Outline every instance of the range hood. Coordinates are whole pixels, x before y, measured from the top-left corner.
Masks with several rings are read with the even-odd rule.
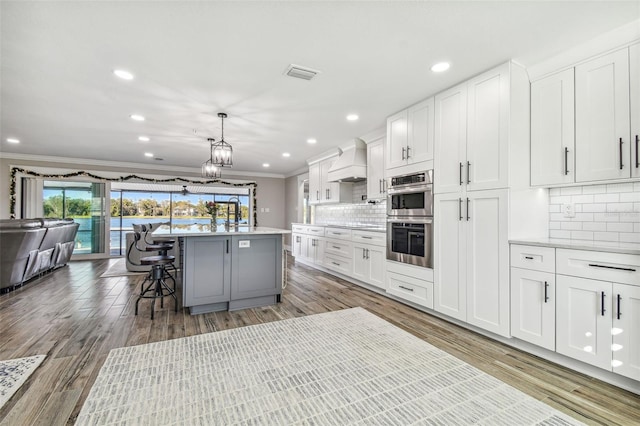
[[[345,146],[340,147],[341,153],[337,159],[328,171],[328,181],[333,182],[358,182],[366,179],[367,169],[367,158],[366,145],[361,139],[355,139]]]

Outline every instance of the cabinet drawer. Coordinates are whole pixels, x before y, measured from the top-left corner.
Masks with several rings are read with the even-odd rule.
[[[307,233],[307,227],[303,225],[292,225],[292,232],[295,233]]]
[[[326,228],[325,229],[325,236],[332,238],[344,240],[351,240],[351,232],[353,232],[349,229],[341,228],[332,228],[328,227]]]
[[[433,283],[425,281],[418,280],[412,277],[394,273],[389,271],[387,274],[387,292],[398,297],[415,303],[428,308],[433,309]]]
[[[348,242],[340,240],[331,239],[327,239],[325,243],[325,252],[338,256],[341,256],[347,258],[351,258],[352,246],[351,242]]]
[[[320,236],[324,236],[325,232],[325,228],[321,226],[307,226],[306,229],[306,233],[313,235]]]
[[[606,281],[640,286],[640,256],[635,255],[593,251],[564,249],[557,249],[556,254],[556,269],[558,274],[587,278],[594,280]]]
[[[555,261],[555,248],[549,247],[532,246],[512,244],[511,246],[510,261],[510,266],[515,267],[539,271],[546,272],[555,273],[556,268]]]
[[[324,262],[324,266],[328,269],[330,269],[345,275],[351,275],[352,273],[351,259],[344,258],[339,256],[329,255],[325,253]]]
[[[378,232],[364,231],[352,230],[352,241],[375,245],[380,246],[386,246],[386,232]]]

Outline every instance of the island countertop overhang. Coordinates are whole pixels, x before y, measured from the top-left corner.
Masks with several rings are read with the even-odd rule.
[[[207,224],[191,224],[189,225],[164,225],[160,226],[152,232],[152,235],[159,237],[196,237],[200,236],[205,237],[236,235],[265,235],[290,234],[291,230],[267,227],[237,227],[233,226],[228,229],[226,229],[224,224],[217,226],[213,231],[211,226]]]

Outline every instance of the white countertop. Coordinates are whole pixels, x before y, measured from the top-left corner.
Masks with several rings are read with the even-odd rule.
[[[328,224],[314,224],[296,223],[292,223],[292,225],[312,226],[316,226],[328,228],[339,228],[346,229],[367,231],[378,232],[386,232],[386,228],[380,226],[363,224],[359,225],[350,225]]]
[[[527,245],[582,250],[599,251],[625,254],[640,255],[640,244],[636,243],[610,242],[595,241],[552,238],[540,238],[538,239],[513,239],[508,242],[512,244],[520,244]]]
[[[232,226],[227,231],[224,225],[218,225],[216,229],[212,230],[210,225],[206,224],[176,224],[171,226],[165,225],[160,226],[152,232],[152,235],[160,237],[164,236],[183,237],[212,236],[239,235],[238,234],[246,235],[273,234],[271,235],[282,234],[291,234],[290,230],[266,227],[250,227],[242,226],[238,227]]]

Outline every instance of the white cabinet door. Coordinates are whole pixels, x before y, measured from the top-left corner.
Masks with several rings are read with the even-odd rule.
[[[405,110],[395,114],[387,119],[386,168],[391,169],[406,165],[406,149],[408,141],[408,121],[407,110]]]
[[[321,192],[320,169],[320,163],[314,163],[309,166],[309,204],[318,204],[321,200]]]
[[[302,257],[302,243],[303,235],[299,234],[293,234],[292,237],[292,255],[297,258]]]
[[[607,282],[562,275],[557,275],[556,302],[556,348],[557,352],[604,369],[611,370],[611,345],[612,341],[611,330],[611,283]]]
[[[632,177],[640,177],[640,44],[636,44],[629,47],[630,71],[630,89],[631,145],[632,150],[631,167],[631,173]]]
[[[385,277],[386,269],[386,248],[378,246],[368,246],[367,256],[369,265],[369,283],[374,286],[378,287],[382,289],[386,289],[386,281]]]
[[[613,372],[620,374],[635,380],[640,381],[640,287],[628,285],[613,283],[613,302],[614,306],[612,311],[613,321],[612,333],[613,337],[612,354],[612,364]]]
[[[362,281],[368,283],[369,279],[369,262],[366,256],[366,246],[354,244],[353,249],[353,277]]]
[[[314,236],[308,236],[308,259],[313,262],[318,264],[322,264],[324,259],[324,249],[325,243],[323,239],[312,237]]]
[[[575,137],[574,132],[574,69],[572,68],[531,83],[531,185],[548,185],[568,183],[573,183],[575,179],[574,156]]]
[[[466,222],[462,218],[463,201],[458,194],[437,194],[434,199],[434,309],[439,312],[463,321],[467,320],[466,303],[466,255],[464,243],[465,239]]]
[[[505,188],[508,184],[508,171],[509,113],[510,87],[509,80],[510,72],[508,63],[501,66],[472,79],[468,83],[467,132],[467,150],[466,155],[467,191],[479,190]]]
[[[409,108],[407,112],[408,140],[406,155],[407,160],[407,164],[411,164],[434,159],[434,99],[430,98]]]
[[[332,197],[334,197],[337,193],[339,196],[339,185],[337,192],[335,186],[340,184],[334,183],[330,183],[328,180],[328,172],[332,165],[338,157],[335,158],[328,159],[320,162],[320,185],[321,191],[320,196],[321,202],[327,202],[332,201]]]
[[[625,48],[575,67],[576,145],[576,182],[583,182],[630,177],[630,153],[629,90],[629,50]]]
[[[467,193],[466,204],[466,248],[467,322],[502,336],[510,337],[509,275],[508,216],[508,190],[491,190]]]
[[[466,83],[439,93],[435,98],[435,156],[434,179],[434,190],[436,194],[460,191],[467,177],[464,172],[466,168],[467,108],[467,88]]]
[[[382,139],[377,141],[369,143],[367,146],[367,199],[379,199],[385,197],[384,166],[384,139]]]
[[[511,332],[512,336],[547,349],[555,351],[555,273],[543,272],[512,267],[510,279],[511,301]]]

